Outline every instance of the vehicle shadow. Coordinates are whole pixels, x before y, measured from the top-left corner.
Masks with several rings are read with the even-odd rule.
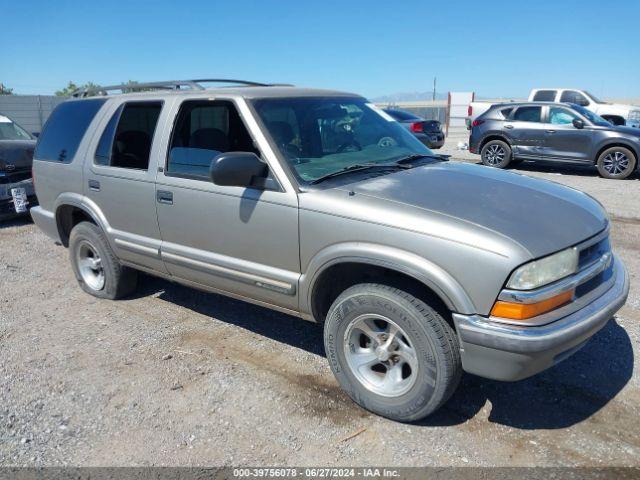
[[[483,407],[488,400],[491,404],[488,421],[520,429],[559,429],[568,427],[587,419],[601,409],[620,392],[633,376],[634,358],[631,341],[626,331],[613,319],[579,351],[554,367],[531,378],[512,383],[494,381],[467,374],[463,378],[459,388],[446,405],[438,412],[421,423],[426,426],[442,426],[460,424],[474,417]]]
[[[531,378],[513,383],[493,381],[465,373],[456,394],[437,413],[416,424],[424,426],[450,426],[464,423],[476,416],[487,402],[492,403],[488,421],[520,429],[556,429],[565,428],[585,420],[597,412],[616,396],[632,377],[634,358],[631,342],[627,332],[612,319],[583,349],[554,367]],[[139,292],[140,296],[161,292],[159,298],[193,311],[242,328],[279,342],[325,357],[322,329],[318,325],[261,307],[219,295],[202,292],[163,280],[144,275]]]
[[[322,329],[317,325],[286,314],[221,295],[204,292],[144,274],[140,274],[139,288],[130,298],[142,297],[159,293],[160,299],[226,323],[231,324],[277,341],[309,352],[324,357],[323,336]]]
[[[18,217],[14,217],[4,220],[0,220],[0,229],[4,228],[17,227],[28,225],[34,223],[30,215],[23,215]]]

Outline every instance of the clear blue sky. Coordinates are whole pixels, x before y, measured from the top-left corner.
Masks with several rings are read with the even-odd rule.
[[[483,97],[524,97],[533,86],[571,86],[592,90],[594,94],[613,98],[640,97],[640,0],[569,0],[505,1],[462,0],[418,1],[302,0],[258,1],[226,0],[150,1],[68,2],[60,0],[34,1],[0,0],[3,46],[0,50],[0,81],[20,93],[50,94],[70,81],[112,84],[132,79],[140,81],[217,76],[289,83],[354,91],[372,97],[392,93],[430,90],[434,74],[438,79],[439,90],[475,91]]]

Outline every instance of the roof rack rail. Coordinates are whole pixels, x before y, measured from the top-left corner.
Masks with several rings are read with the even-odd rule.
[[[186,86],[192,90],[205,90],[201,83],[227,83],[245,86],[260,86],[264,87],[271,86],[292,86],[288,84],[270,84],[234,79],[196,79],[194,80],[179,80],[141,83],[132,83],[107,86],[99,86],[88,88],[83,88],[73,91],[71,96],[77,98],[82,98],[94,95],[108,95],[109,91],[119,90],[123,93],[132,91],[147,90],[179,90]]]

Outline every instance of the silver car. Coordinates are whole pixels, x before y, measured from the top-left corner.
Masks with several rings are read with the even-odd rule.
[[[38,227],[69,249],[71,264],[80,287],[97,298],[116,299],[130,294],[136,286],[136,272],[142,271],[200,289],[227,295],[323,324],[326,355],[339,384],[361,406],[386,417],[410,422],[431,414],[453,394],[464,371],[494,379],[512,381],[528,377],[568,357],[606,324],[627,298],[630,280],[621,261],[612,253],[609,241],[609,220],[601,205],[581,192],[552,183],[479,166],[443,161],[389,116],[356,94],[234,81],[237,86],[205,89],[201,80],[138,85],[144,92],[112,95],[119,87],[105,87],[59,105],[48,121],[36,147],[34,167],[39,206],[31,210]]]

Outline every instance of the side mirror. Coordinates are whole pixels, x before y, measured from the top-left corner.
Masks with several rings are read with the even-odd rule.
[[[229,152],[219,154],[211,161],[210,170],[210,178],[214,184],[222,186],[228,186],[249,187],[253,185],[254,179],[266,177],[268,169],[267,165],[254,153],[250,152]]]
[[[579,119],[574,119],[572,123],[573,123],[573,126],[577,129],[583,129],[585,126],[584,121]]]
[[[36,138],[38,138],[40,134],[40,132],[32,132],[32,136]]]
[[[578,104],[581,106],[586,107],[590,105],[590,102],[588,100],[584,99],[581,99]]]

